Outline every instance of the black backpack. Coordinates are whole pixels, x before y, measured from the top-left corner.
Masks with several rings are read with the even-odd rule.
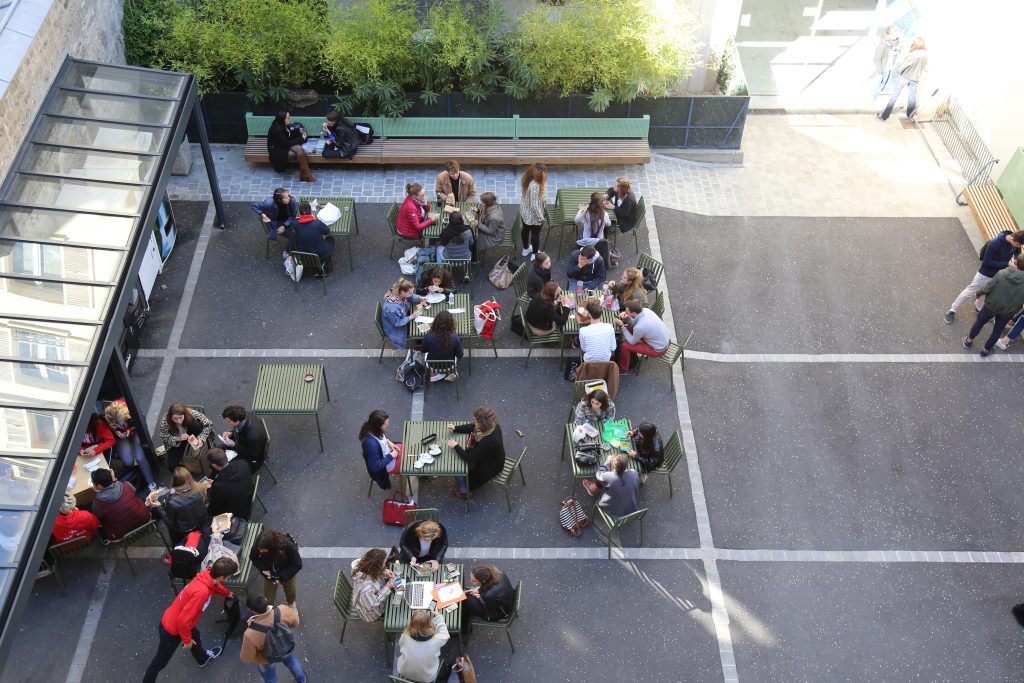
[[[268,627],[253,623],[249,624],[249,628],[265,634],[265,639],[262,651],[263,656],[271,662],[281,662],[293,652],[295,645],[294,636],[290,627],[280,621],[280,615],[279,608],[273,607],[274,619],[273,625]]]
[[[177,578],[187,582],[194,578],[200,567],[202,559],[206,555],[208,546],[208,538],[198,531],[193,531],[188,534],[181,543],[173,548],[170,552],[168,574],[172,579]]]
[[[372,144],[374,137],[374,129],[367,123],[355,123],[355,131],[359,138],[359,144],[366,145]]]

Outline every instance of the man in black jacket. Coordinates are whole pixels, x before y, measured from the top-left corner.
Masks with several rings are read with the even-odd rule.
[[[212,474],[212,483],[208,493],[210,515],[214,516],[228,512],[243,519],[249,520],[253,489],[251,469],[244,459],[237,457],[229,461],[223,449],[213,448],[206,453]]]
[[[957,309],[964,303],[973,298],[975,299],[975,307],[980,312],[984,304],[984,297],[975,297],[978,290],[992,279],[1000,271],[1008,267],[1009,261],[1021,253],[1021,248],[1024,244],[1024,231],[1013,232],[1004,230],[985,245],[980,254],[981,265],[973,280],[958,296],[944,316],[944,320],[948,325],[954,322]]]
[[[233,450],[248,463],[253,474],[259,471],[265,459],[268,442],[268,437],[259,420],[248,416],[245,407],[238,405],[233,405],[225,408],[222,413],[223,418],[232,431],[222,433],[221,440],[228,448]]]

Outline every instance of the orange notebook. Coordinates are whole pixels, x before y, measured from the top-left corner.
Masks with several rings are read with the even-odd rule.
[[[432,595],[437,604],[437,609],[441,610],[449,606],[465,600],[467,597],[460,582],[455,581],[443,584],[439,584],[432,590]]]

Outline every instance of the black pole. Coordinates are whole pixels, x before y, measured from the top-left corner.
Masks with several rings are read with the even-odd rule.
[[[200,99],[196,97],[193,104],[193,114],[200,137],[200,142],[216,213],[214,225],[221,229],[225,228],[223,203],[220,191],[206,127],[205,117],[203,116]]]
[[[145,414],[135,399],[125,364],[119,349],[116,345],[110,356],[109,367],[113,372],[115,381],[121,394],[125,401],[134,424],[135,432],[138,436],[155,475],[159,470],[159,465],[149,428],[145,420]]]

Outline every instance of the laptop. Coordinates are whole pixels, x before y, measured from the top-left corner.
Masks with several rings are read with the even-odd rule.
[[[433,599],[432,592],[434,586],[433,582],[409,582],[405,588],[405,600],[411,609],[425,609],[429,606]]]

